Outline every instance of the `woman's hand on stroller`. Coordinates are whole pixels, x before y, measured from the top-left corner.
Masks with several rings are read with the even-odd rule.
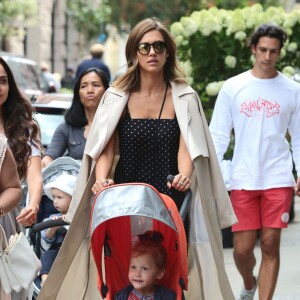
[[[95,194],[97,193],[106,187],[114,184],[114,181],[112,179],[104,178],[99,178],[94,184],[91,190]]]
[[[184,192],[190,188],[191,184],[191,180],[186,176],[182,174],[178,174],[173,178],[173,182],[168,181],[167,184],[168,188],[170,188],[172,187],[179,191]]]
[[[27,227],[31,226],[35,223],[38,210],[39,210],[39,206],[37,205],[33,205],[29,203],[27,206],[22,209],[20,213],[16,218],[17,222],[18,222],[22,225]]]

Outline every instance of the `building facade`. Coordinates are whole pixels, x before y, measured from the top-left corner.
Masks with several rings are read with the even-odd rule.
[[[49,67],[49,72],[57,73],[64,76],[67,66],[71,66],[75,69],[78,64],[84,59],[89,57],[89,47],[97,40],[87,43],[85,38],[82,34],[78,32],[67,13],[67,0],[38,0],[38,19],[35,25],[27,28],[25,37],[21,32],[18,36],[10,37],[7,44],[8,51],[19,55],[23,55],[42,64],[46,63]],[[120,36],[115,28],[111,27],[110,34],[105,43],[105,51],[103,59],[109,67],[112,74],[117,73],[120,66],[125,63],[124,54],[124,38]]]

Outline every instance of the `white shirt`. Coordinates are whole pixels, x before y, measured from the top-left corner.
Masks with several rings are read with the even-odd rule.
[[[31,157],[37,156],[41,156],[41,152],[39,148],[38,148],[33,144],[32,143],[30,144],[31,148]]]
[[[253,76],[250,70],[227,80],[219,93],[210,125],[210,130],[220,165],[229,144],[231,130],[234,129],[235,144],[230,173],[231,189],[240,189],[255,190],[294,186],[295,182],[292,172],[293,166],[292,157],[289,144],[286,138],[286,132],[290,133],[294,160],[298,177],[300,176],[300,85],[279,72],[275,78],[267,79],[260,79]]]

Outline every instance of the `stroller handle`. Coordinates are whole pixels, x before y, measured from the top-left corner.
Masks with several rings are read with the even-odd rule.
[[[191,204],[192,197],[192,193],[190,189],[189,187],[189,189],[185,191],[185,196],[184,200],[180,209],[180,215],[183,221],[184,221],[186,217]],[[171,175],[168,175],[167,177],[167,181],[171,183],[173,183],[175,176]]]
[[[70,224],[61,219],[56,219],[58,220],[50,220],[44,221],[40,223],[36,224],[32,227],[32,231],[35,232],[39,232],[45,229],[53,227],[60,226],[70,225]]]

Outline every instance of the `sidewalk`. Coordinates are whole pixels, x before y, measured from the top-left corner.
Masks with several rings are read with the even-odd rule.
[[[281,259],[279,275],[277,285],[273,299],[276,300],[300,300],[300,198],[295,198],[295,218],[293,222],[289,224],[288,228],[282,230],[281,249]],[[235,296],[238,297],[242,284],[242,280],[235,266],[232,254],[232,249],[224,249],[224,255],[226,270]],[[257,245],[255,251],[255,255],[257,259],[257,264],[255,270],[255,274],[257,274],[261,258],[260,250],[258,244]],[[258,300],[258,292],[256,294],[255,300]]]

